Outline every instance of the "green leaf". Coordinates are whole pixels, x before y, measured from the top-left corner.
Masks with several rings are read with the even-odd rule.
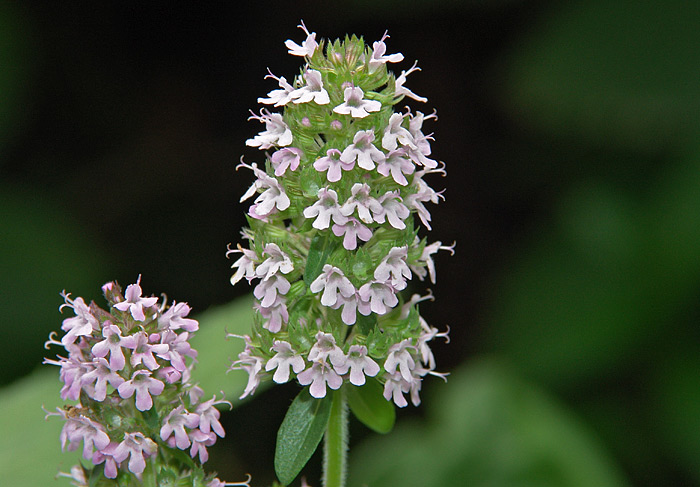
[[[336,246],[334,242],[329,238],[327,233],[319,233],[312,239],[309,251],[303,279],[306,284],[310,286],[310,285],[320,274],[329,256]]]
[[[332,401],[328,397],[321,399],[316,399],[310,396],[308,388],[304,388],[298,395],[292,403],[282,423],[278,432],[274,463],[277,476],[284,485],[289,485],[304,467],[316,449],[326,429],[330,414]]]
[[[348,403],[353,414],[365,425],[376,432],[383,434],[390,432],[393,428],[396,416],[393,404],[385,399],[382,393],[382,387],[375,379],[368,379],[365,385],[358,387],[347,387],[347,393]]]

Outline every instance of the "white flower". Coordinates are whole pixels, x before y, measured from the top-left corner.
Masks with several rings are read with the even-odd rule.
[[[320,230],[327,229],[330,225],[331,218],[335,223],[344,224],[348,219],[340,213],[340,208],[338,204],[338,198],[337,194],[334,190],[326,188],[321,188],[318,193],[318,201],[311,206],[304,209],[303,214],[305,218],[316,218],[312,225],[315,228]]]
[[[270,350],[277,353],[266,363],[265,370],[269,372],[274,369],[277,369],[273,376],[273,381],[279,384],[285,383],[289,380],[290,372],[290,367],[297,374],[303,370],[306,365],[302,356],[296,353],[287,341],[276,340]]]
[[[312,396],[319,399],[326,396],[326,383],[331,389],[338,390],[342,385],[343,381],[341,377],[332,369],[330,365],[323,361],[314,362],[312,366],[299,374],[297,378],[301,385],[306,385],[311,384],[309,391]]]
[[[384,149],[392,151],[397,149],[399,143],[404,146],[407,146],[414,149],[416,148],[412,135],[409,131],[401,125],[404,119],[404,115],[397,113],[393,113],[390,118],[382,138],[382,146]]]
[[[369,115],[370,112],[378,112],[381,108],[381,102],[374,100],[367,100],[363,99],[364,93],[362,89],[358,87],[347,87],[344,91],[344,102],[333,109],[334,113],[350,115],[355,118],[363,118]]]
[[[325,105],[330,103],[330,99],[327,91],[323,87],[323,83],[321,73],[315,70],[308,70],[303,74],[307,84],[303,87],[296,90],[291,95],[295,104],[306,103],[312,101],[319,105]]]
[[[310,34],[303,22],[298,27],[302,29],[306,34],[307,36],[300,46],[291,40],[285,41],[285,45],[289,50],[289,54],[297,56],[302,56],[311,57],[318,46],[316,39],[315,41],[316,32]]]
[[[398,304],[398,298],[393,287],[387,283],[374,280],[364,284],[358,291],[360,298],[364,301],[368,301],[370,306],[370,310],[375,313],[381,315],[385,314]]]
[[[364,242],[366,242],[370,240],[372,236],[372,230],[353,217],[349,217],[344,224],[333,224],[332,231],[337,237],[344,236],[343,241],[343,245],[346,250],[355,250],[357,247],[357,240],[358,238]]]
[[[273,243],[268,243],[263,250],[263,255],[268,255],[269,257],[256,267],[256,273],[257,277],[267,280],[273,275],[279,272],[286,274],[290,273],[293,269],[293,265],[288,255],[281,250],[277,244]]]
[[[250,210],[251,215],[259,218],[269,216],[275,209],[283,211],[290,207],[291,202],[276,178],[268,176],[265,172],[258,169],[256,164],[249,165],[242,163],[237,167],[245,167],[253,170],[257,178],[245,194],[241,197],[240,203],[251,197],[257,190],[261,189],[265,190],[254,200],[254,204]]]
[[[268,98],[258,98],[257,101],[264,104],[274,104],[274,106],[280,106],[285,105],[292,100],[292,94],[295,90],[293,86],[287,82],[287,80],[283,77],[277,77],[271,73],[268,68],[268,74],[264,78],[272,78],[277,80],[280,87],[280,89],[274,90],[268,93]]]
[[[253,114],[249,119],[255,119],[265,124],[266,130],[260,133],[253,138],[246,141],[246,145],[252,147],[257,147],[262,150],[269,149],[276,146],[289,146],[292,142],[292,133],[290,129],[284,121],[282,115],[278,113],[271,113],[265,109],[261,111],[261,115],[257,115]]]
[[[398,191],[389,191],[383,195],[377,200],[381,207],[381,211],[374,214],[375,221],[379,223],[389,222],[391,226],[399,230],[402,230],[406,228],[404,221],[409,215],[410,213],[409,209],[403,203]]]
[[[420,102],[428,102],[427,98],[419,96],[414,93],[410,90],[404,87],[404,83],[406,82],[406,77],[414,71],[420,71],[420,68],[417,67],[417,62],[414,62],[414,65],[407,71],[402,71],[400,76],[396,78],[395,85],[395,97],[406,96]]]
[[[387,156],[385,160],[379,163],[376,171],[385,176],[391,175],[395,182],[403,186],[407,186],[409,184],[404,174],[413,174],[415,167],[411,160],[405,158],[407,151],[405,147],[400,149],[391,151]]]
[[[354,385],[359,386],[364,385],[366,381],[365,376],[375,377],[379,372],[380,368],[376,362],[367,355],[367,346],[354,344],[350,347],[344,365],[334,367],[339,374],[346,374],[350,369],[350,382]]]
[[[370,73],[374,72],[379,67],[387,62],[391,62],[393,63],[402,61],[405,57],[400,53],[390,55],[386,55],[386,47],[384,40],[390,36],[385,32],[381,40],[373,43],[373,50],[372,55],[369,61],[369,69]]]
[[[358,131],[354,136],[353,143],[344,150],[339,159],[346,163],[353,163],[356,159],[359,166],[366,170],[373,170],[375,167],[375,162],[380,163],[384,161],[386,157],[384,153],[371,143],[376,139],[372,129]]]
[[[377,281],[389,282],[396,291],[403,290],[407,285],[407,279],[411,279],[412,274],[406,262],[408,246],[393,247],[382,260],[375,270],[374,277]]]
[[[334,306],[338,298],[337,296],[339,293],[348,298],[355,294],[355,289],[351,282],[344,274],[342,270],[329,264],[325,264],[320,275],[311,283],[310,288],[311,292],[317,293],[323,290],[321,298],[321,304],[325,306]]]
[[[237,269],[233,276],[231,278],[231,284],[234,285],[244,277],[250,282],[254,278],[256,277],[255,268],[258,258],[256,254],[253,250],[245,249],[238,244],[237,249],[229,249],[226,254],[227,258],[229,254],[240,252],[242,254],[240,258],[233,263],[231,267]]]
[[[377,213],[382,211],[381,206],[377,200],[369,195],[370,189],[369,185],[362,183],[355,183],[351,189],[351,196],[340,209],[341,214],[347,217],[351,216],[356,209],[361,221],[368,224],[373,222],[371,212]]]
[[[325,158],[324,156],[316,160],[313,165],[316,170],[320,172],[327,171],[327,180],[330,182],[336,182],[340,180],[342,174],[341,170],[349,171],[353,169],[355,164],[354,159],[348,163],[341,160],[341,152],[337,149],[332,148],[327,150]]]

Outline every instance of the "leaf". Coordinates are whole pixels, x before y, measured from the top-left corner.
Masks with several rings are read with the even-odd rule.
[[[274,463],[277,476],[283,485],[289,485],[299,473],[306,464],[315,451],[326,429],[331,410],[331,401],[329,397],[318,399],[311,397],[307,387],[300,392],[292,403],[278,431]]]
[[[347,387],[347,393],[348,403],[352,412],[363,424],[377,433],[386,434],[392,430],[395,422],[396,413],[393,404],[384,398],[382,392],[382,387],[375,379],[368,379],[365,385],[358,387]]]
[[[312,240],[311,242],[304,274],[303,279],[306,284],[310,286],[313,281],[319,276],[329,256],[336,246],[334,242],[329,238],[327,233],[318,233]]]

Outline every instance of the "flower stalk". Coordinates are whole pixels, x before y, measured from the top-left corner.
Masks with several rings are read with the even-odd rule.
[[[325,487],[344,487],[346,482],[347,468],[348,440],[348,408],[346,396],[345,387],[341,387],[341,389],[333,393],[330,417],[324,437],[324,447],[323,474],[322,485]]]

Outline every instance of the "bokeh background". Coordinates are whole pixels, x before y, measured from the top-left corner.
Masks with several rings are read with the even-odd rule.
[[[431,325],[451,328],[451,344],[434,346],[440,369],[452,373],[447,384],[427,379],[421,408],[401,410],[395,431],[384,438],[352,424],[351,485],[502,486],[619,486],[700,485],[700,28],[700,7],[694,2],[479,0],[424,1],[364,0],[353,2],[0,2],[0,341],[6,349],[0,375],[0,405],[14,414],[4,416],[2,475],[16,485],[38,485],[17,465],[43,464],[52,476],[61,458],[58,436],[41,419],[42,391],[58,378],[56,370],[39,371],[46,335],[60,326],[61,289],[98,301],[100,285],[109,280],[132,283],[140,273],[145,291],[189,302],[205,323],[210,319],[229,329],[247,326],[246,306],[228,314],[221,307],[250,293],[244,283],[232,289],[225,245],[238,242],[245,209],[237,200],[251,183],[250,174],[233,170],[241,156],[252,162],[261,156],[244,144],[261,126],[246,119],[275,82],[263,79],[267,68],[289,79],[299,72],[300,60],[287,55],[285,39],[303,40],[300,19],[320,37],[333,39],[354,32],[371,43],[389,29],[388,50],[407,57],[395,70],[408,69],[416,58],[422,70],[409,76],[409,88],[430,99],[423,111],[438,110],[433,154],[447,165],[448,177],[432,179],[434,188],[446,188],[446,201],[433,208],[433,239],[457,243],[456,256],[438,255],[437,300],[420,309]],[[209,466],[233,480],[250,470],[256,485],[270,484],[274,435],[297,386],[290,385],[264,391],[224,416],[229,435],[214,448]],[[27,448],[52,441],[47,458],[20,458],[19,441]],[[235,380],[223,363],[212,366],[213,383]],[[214,346],[226,357],[235,357],[235,346],[214,338]],[[319,462],[315,457],[304,474],[317,486]]]

